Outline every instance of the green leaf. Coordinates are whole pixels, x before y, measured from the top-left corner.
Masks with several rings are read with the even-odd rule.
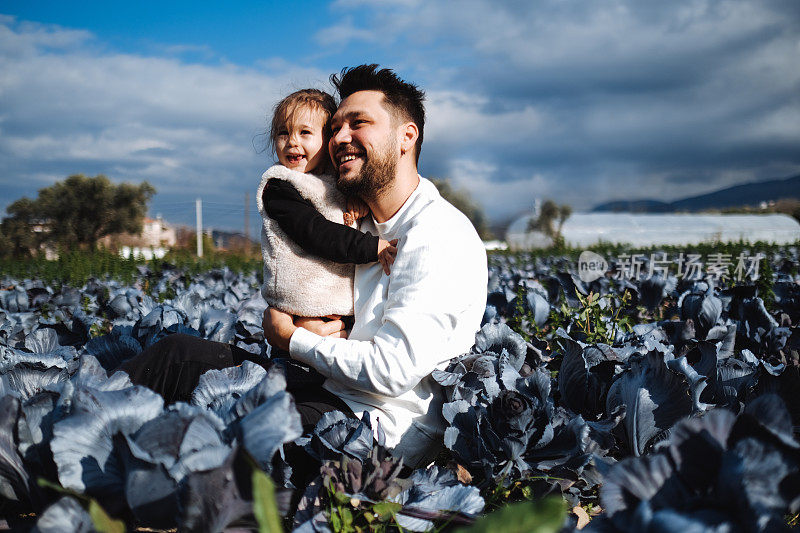
[[[259,533],[278,533],[283,531],[283,530],[275,499],[275,489],[272,480],[268,477],[266,473],[259,469],[254,469],[252,474],[253,504],[254,513],[259,526]]]
[[[95,529],[101,533],[124,533],[126,530],[124,522],[111,518],[96,500],[74,490],[67,488],[43,478],[38,478],[37,483],[41,487],[53,490],[57,492],[74,498],[83,504],[91,518]]]
[[[562,528],[566,514],[566,505],[561,497],[551,497],[533,502],[522,502],[509,505],[504,507],[481,518],[470,527],[458,529],[456,533],[491,533],[499,531],[506,533],[526,533],[530,532],[543,533],[556,533]]]
[[[337,510],[332,510],[330,517],[330,525],[334,532],[342,532],[342,522]]]
[[[343,506],[350,505],[351,497],[343,493],[339,492],[333,492],[332,495],[333,498],[336,503]]]
[[[340,511],[343,526],[345,530],[350,529],[353,523],[353,518],[352,514],[350,510],[346,508],[340,508],[339,513]]]
[[[72,495],[74,494],[74,491],[67,489],[56,483],[50,481],[44,478],[39,477],[37,480],[38,485],[41,487],[50,489],[63,494]]]
[[[377,503],[372,506],[372,511],[379,516],[381,520],[386,520],[390,518],[394,513],[398,512],[402,508],[401,504],[394,502],[386,501],[382,501]]]
[[[122,521],[111,518],[96,500],[92,499],[89,501],[88,512],[96,530],[101,533],[124,533],[126,530],[124,523]]]

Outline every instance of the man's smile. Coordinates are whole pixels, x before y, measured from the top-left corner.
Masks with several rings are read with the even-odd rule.
[[[359,159],[362,159],[365,153],[364,151],[356,150],[351,147],[340,150],[336,155],[335,160],[340,170],[344,168],[349,167],[348,163],[350,163]]]

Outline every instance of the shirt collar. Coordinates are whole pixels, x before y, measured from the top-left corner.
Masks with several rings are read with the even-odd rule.
[[[421,209],[422,205],[428,203],[423,201],[426,195],[425,191],[433,184],[428,180],[419,176],[419,182],[415,189],[396,213],[389,219],[382,223],[378,223],[372,216],[372,221],[376,228],[382,238],[388,237],[393,238],[394,234],[403,223],[415,215]]]

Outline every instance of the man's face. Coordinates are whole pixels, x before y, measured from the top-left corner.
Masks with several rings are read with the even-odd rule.
[[[359,91],[344,99],[331,120],[332,136],[329,143],[329,151],[334,165],[338,172],[337,187],[346,194],[368,199],[377,197],[394,179],[400,154],[398,132],[390,113],[383,104],[384,96],[380,91]]]

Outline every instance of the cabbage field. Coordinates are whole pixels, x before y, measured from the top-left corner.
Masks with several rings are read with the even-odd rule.
[[[217,268],[203,272],[165,263],[138,264],[124,278],[98,275],[78,284],[74,276],[29,279],[5,274],[0,286],[0,529],[64,532],[144,530],[456,531],[764,532],[797,530],[800,517],[800,265],[799,246],[748,248],[747,253],[763,252],[742,276],[734,276],[739,245],[727,269],[653,270],[659,250],[641,254],[637,272],[631,271],[631,251],[601,250],[610,272],[584,277],[574,253],[490,254],[486,313],[473,348],[431,375],[443,387],[445,431],[437,460],[425,468],[409,469],[384,446],[379,422],[349,419],[339,412],[326,414],[312,433],[304,434],[280,364],[265,370],[254,362],[204,374],[189,403],[166,405],[158,394],[132,383],[118,365],[168,334],[183,333],[241,346],[256,358],[269,356],[260,325],[265,302],[260,296],[258,271]],[[303,447],[320,473],[306,488],[291,485],[292,455],[284,453],[288,444]]]

